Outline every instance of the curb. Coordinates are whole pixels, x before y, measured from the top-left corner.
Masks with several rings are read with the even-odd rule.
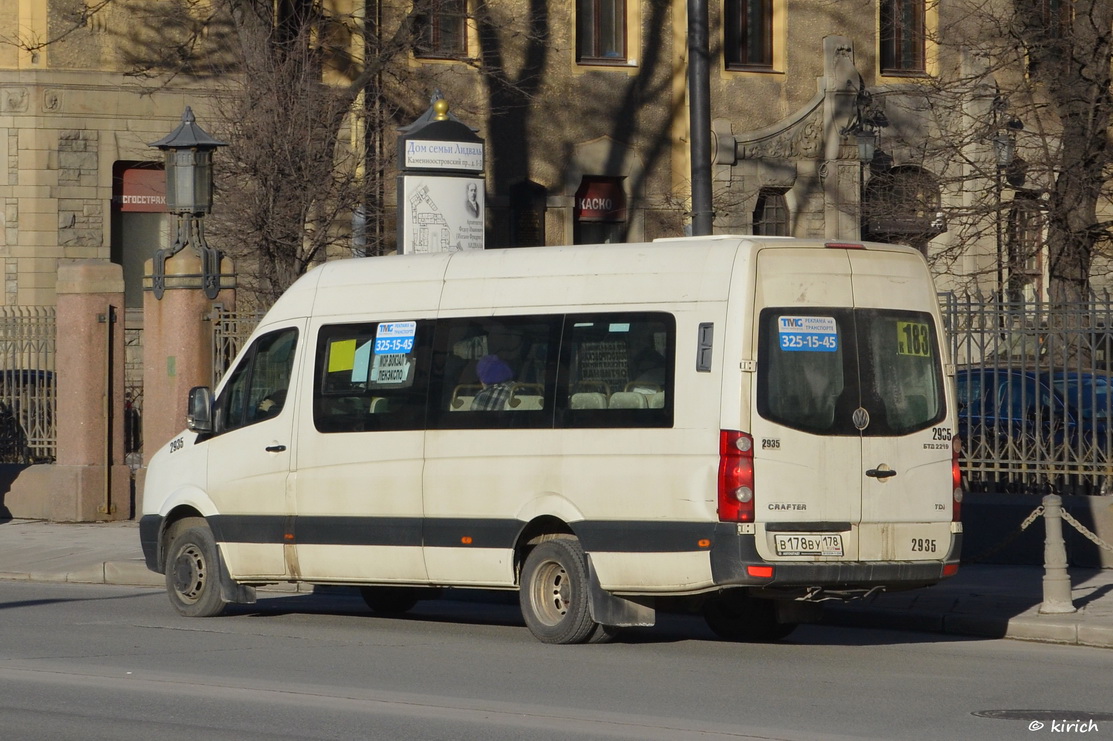
[[[944,613],[920,611],[901,611],[847,607],[826,607],[822,624],[849,627],[900,630],[988,638],[1005,638],[1028,641],[1105,648],[1113,648],[1113,623],[1095,623],[1079,619],[1077,613],[1072,617],[1060,615],[1042,615],[1035,609],[1011,617],[956,613]]]

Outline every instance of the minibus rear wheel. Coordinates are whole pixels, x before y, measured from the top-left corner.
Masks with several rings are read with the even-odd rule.
[[[593,642],[602,642],[609,638],[610,631],[604,629],[596,636],[598,625],[591,617],[589,604],[590,594],[585,554],[578,540],[569,536],[541,542],[529,552],[522,569],[519,596],[522,614],[528,628],[542,642],[553,644],[579,644],[594,638]]]
[[[171,603],[180,614],[189,617],[209,617],[219,615],[227,606],[221,595],[218,553],[214,538],[207,524],[201,518],[190,518],[176,523],[168,534],[169,547],[165,564],[166,589]]]

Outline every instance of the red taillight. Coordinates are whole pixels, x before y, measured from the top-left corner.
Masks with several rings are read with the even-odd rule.
[[[832,249],[865,249],[865,245],[860,243],[838,242],[826,242],[824,247]]]
[[[957,436],[952,439],[952,484],[953,498],[952,521],[957,522],[961,521],[961,507],[963,498],[962,479],[962,475],[960,462],[961,452],[961,440]]]
[[[718,514],[720,522],[754,522],[754,512],[753,438],[749,435],[740,431],[722,430],[720,434],[720,457],[718,475]]]

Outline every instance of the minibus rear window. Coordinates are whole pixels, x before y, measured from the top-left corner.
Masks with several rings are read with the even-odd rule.
[[[833,435],[902,435],[931,426],[944,418],[945,408],[937,332],[931,315],[921,312],[811,307],[807,308],[767,308],[760,314],[757,412],[766,419],[806,432]],[[854,411],[860,408],[868,412],[869,423],[861,432],[854,422]]]

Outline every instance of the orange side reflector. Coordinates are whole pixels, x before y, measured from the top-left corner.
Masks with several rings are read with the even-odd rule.
[[[747,566],[747,574],[752,577],[759,578],[773,578],[774,570],[773,566],[752,566]]]
[[[473,543],[473,538],[470,536],[463,536],[461,539],[461,543],[465,545],[469,545]]]
[[[711,543],[710,539],[700,539],[698,542],[698,546],[701,548],[706,548],[710,547]]]
[[[285,541],[290,541],[290,542],[294,541],[294,534],[292,533],[285,533],[283,537]]]

